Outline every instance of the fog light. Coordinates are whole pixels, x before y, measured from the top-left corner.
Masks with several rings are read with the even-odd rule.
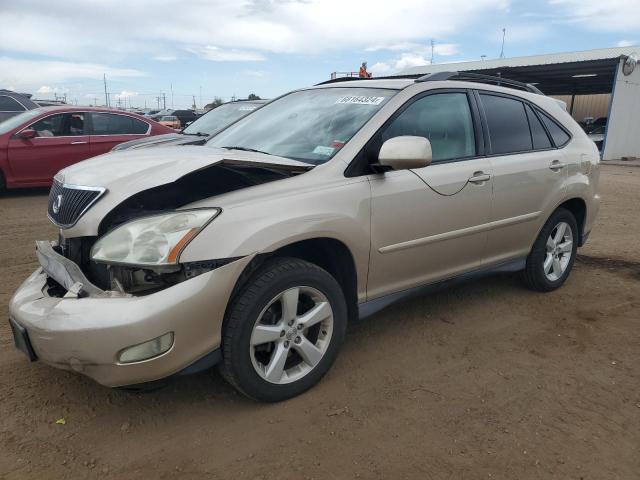
[[[136,362],[149,359],[160,355],[168,351],[172,347],[174,340],[174,334],[172,331],[161,336],[140,344],[128,347],[122,350],[119,355],[119,363],[127,363]]]

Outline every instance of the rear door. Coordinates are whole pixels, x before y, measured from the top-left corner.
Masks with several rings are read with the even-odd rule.
[[[489,232],[486,263],[493,264],[526,256],[541,226],[546,220],[545,216],[564,195],[567,176],[566,160],[563,151],[555,146],[543,121],[541,113],[535,106],[517,97],[490,92],[478,92],[479,101],[487,126],[487,144],[494,177],[493,186],[492,220],[493,227]]]
[[[450,277],[480,267],[485,251],[487,238],[486,225],[489,221],[491,200],[491,163],[482,156],[481,132],[478,113],[473,97],[465,90],[431,91],[415,100],[398,113],[372,140],[376,159],[380,144],[387,139],[404,135],[420,136],[430,139],[434,159],[431,165],[421,169],[392,171],[369,176],[372,191],[371,210],[371,250],[368,286],[368,299]]]
[[[86,130],[86,112],[66,112],[47,116],[24,128],[36,130],[36,137],[29,139],[23,139],[12,137],[9,142],[8,156],[12,171],[17,182],[23,184],[43,185],[50,183],[54,175],[61,169],[90,157],[89,142],[89,137]]]
[[[116,145],[131,140],[146,136],[151,130],[150,124],[129,115],[118,113],[113,113],[91,112],[91,126],[90,147],[92,156],[98,155],[109,152]]]

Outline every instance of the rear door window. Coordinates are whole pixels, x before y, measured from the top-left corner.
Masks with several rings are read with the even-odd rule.
[[[476,152],[474,129],[471,111],[466,92],[453,92],[428,95],[417,100],[408,107],[386,127],[382,134],[381,143],[391,138],[402,136],[418,136],[427,138],[432,146],[433,162],[474,156]]]
[[[149,125],[142,121],[127,115],[123,115],[106,113],[93,113],[92,118],[93,128],[92,133],[95,135],[115,135],[138,134],[146,134]]]
[[[13,98],[6,95],[0,95],[0,112],[22,112],[26,110],[18,101]]]
[[[492,154],[505,154],[529,151],[533,148],[530,130],[523,102],[511,98],[487,94],[480,95],[488,126]]]
[[[537,150],[541,149],[545,149],[552,148],[551,142],[542,124],[534,112],[528,104],[525,107],[529,124],[531,130],[531,134],[533,142],[533,148]]]
[[[559,126],[557,122],[544,113],[540,112],[542,118],[554,142],[557,147],[562,147],[569,141],[570,137],[563,128]]]

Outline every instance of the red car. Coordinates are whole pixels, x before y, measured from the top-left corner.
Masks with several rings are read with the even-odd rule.
[[[176,132],[175,131],[141,115],[109,109],[89,107],[61,106],[39,108],[26,111],[0,123],[0,190],[7,188],[38,187],[51,185],[53,176],[64,167],[91,157],[108,152],[117,144],[142,137]]]

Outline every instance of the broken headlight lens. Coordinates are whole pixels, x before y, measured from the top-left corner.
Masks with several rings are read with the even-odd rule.
[[[146,217],[134,220],[121,225],[98,240],[91,250],[91,258],[98,262],[131,265],[154,266],[177,264],[181,252],[192,239],[212,220],[221,212],[219,208],[208,209],[188,210]]]

